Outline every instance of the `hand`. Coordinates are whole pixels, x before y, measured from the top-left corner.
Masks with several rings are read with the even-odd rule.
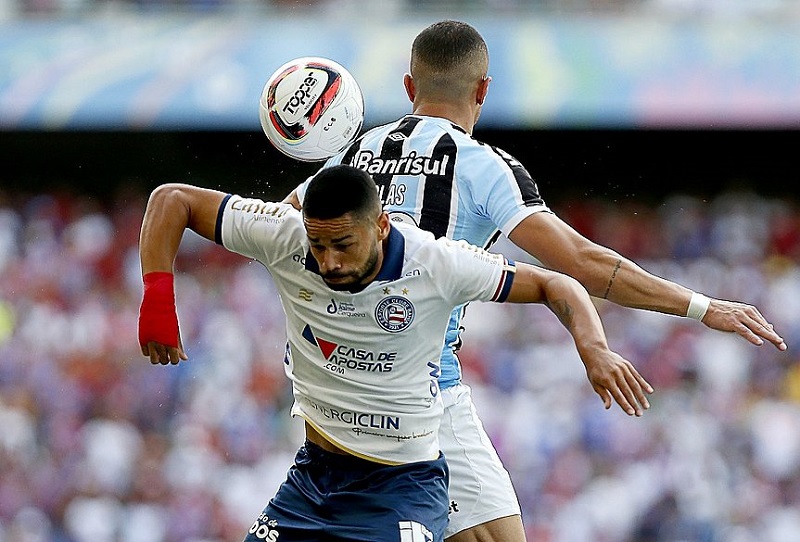
[[[174,282],[174,277],[171,272],[159,271],[154,271],[143,274],[144,292],[139,314],[138,325],[138,338],[143,356],[149,356],[152,364],[172,364],[177,365],[181,359],[187,360],[188,358],[183,349],[175,303]]]
[[[592,360],[584,360],[588,378],[594,390],[601,398],[607,410],[612,406],[612,398],[630,416],[641,416],[650,406],[645,393],[653,393],[653,388],[638,372],[631,363],[614,352],[609,350],[592,352]]]
[[[188,356],[183,349],[182,342],[179,335],[178,339],[179,343],[177,347],[168,346],[155,341],[150,341],[145,345],[141,347],[142,355],[150,357],[150,361],[152,365],[159,364],[164,365],[171,364],[176,365],[182,360],[188,360]]]
[[[782,351],[786,350],[787,346],[782,337],[775,332],[773,326],[762,315],[756,307],[742,303],[715,299],[711,299],[711,303],[702,321],[709,328],[720,331],[736,333],[754,345],[761,346],[765,340],[770,342]]]

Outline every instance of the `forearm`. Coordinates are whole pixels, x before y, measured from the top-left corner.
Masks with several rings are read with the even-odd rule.
[[[587,291],[576,279],[564,274],[526,264],[518,263],[513,283],[506,302],[519,303],[543,303],[554,313],[573,337],[578,348],[582,353],[593,348],[607,349],[607,342],[600,317]]]
[[[545,303],[569,332],[580,354],[581,359],[586,360],[589,352],[599,349],[608,350],[607,341],[600,317],[586,290],[575,280],[567,276],[554,274],[544,285]]]
[[[737,333],[752,344],[761,345],[764,340],[771,342],[780,350],[786,350],[786,345],[781,336],[774,331],[771,325],[760,313],[756,307],[742,303],[708,298],[680,285],[650,274],[628,260],[607,249],[594,257],[580,259],[584,264],[566,272],[581,282],[592,295],[605,298],[620,305],[693,318],[718,331]],[[606,286],[602,286],[604,277]]]
[[[143,274],[156,271],[172,272],[175,258],[184,232],[189,222],[190,210],[184,203],[180,195],[180,189],[178,185],[161,185],[150,196],[144,216],[140,234],[139,246],[141,265]]]
[[[690,289],[652,274],[646,271],[631,261],[603,247],[598,247],[597,253],[582,260],[581,265],[575,267],[573,276],[586,287],[591,295],[608,300],[622,306],[648,310],[674,315],[685,316],[692,293]]]
[[[607,409],[614,400],[630,415],[640,415],[649,405],[644,394],[652,392],[652,388],[639,374],[632,365],[609,348],[600,317],[586,289],[575,279],[567,275],[525,264],[518,264],[513,283],[507,299],[508,302],[525,303],[537,302],[546,304],[571,334],[594,390],[599,394]]]
[[[509,237],[517,245],[536,258],[546,267],[571,276],[578,280],[592,296],[609,300],[620,305],[682,316],[686,314],[692,292],[684,287],[649,273],[630,260],[611,249],[588,240],[568,225],[550,213],[537,213],[527,218],[512,231]]]
[[[151,363],[176,364],[188,358],[182,347],[175,304],[173,266],[184,231],[188,228],[209,239],[213,239],[219,205],[224,200],[224,193],[180,184],[167,184],[159,187],[151,194],[146,208],[140,233],[139,247],[144,289],[139,321],[139,341],[143,355],[150,357]]]

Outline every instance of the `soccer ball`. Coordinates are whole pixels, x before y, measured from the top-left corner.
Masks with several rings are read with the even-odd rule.
[[[364,117],[364,105],[362,92],[357,82],[345,68],[331,60],[318,57],[303,57],[288,62],[275,71],[264,86],[259,103],[259,116],[262,127],[267,137],[276,148],[288,156],[303,161],[317,161],[326,159],[340,151],[356,138],[362,126]]]

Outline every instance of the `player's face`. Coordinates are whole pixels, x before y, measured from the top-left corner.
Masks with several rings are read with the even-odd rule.
[[[382,262],[382,241],[388,233],[388,228],[385,235],[380,221],[368,220],[356,221],[349,213],[341,217],[325,220],[305,218],[304,221],[312,255],[318,263],[320,274],[328,286],[334,290],[354,290],[366,285],[376,276]]]

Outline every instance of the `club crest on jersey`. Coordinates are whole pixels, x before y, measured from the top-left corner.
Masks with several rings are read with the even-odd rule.
[[[401,332],[408,328],[413,321],[415,316],[415,309],[411,301],[404,297],[398,296],[389,296],[380,301],[375,309],[375,317],[377,322],[381,328],[391,333],[396,333]]]

